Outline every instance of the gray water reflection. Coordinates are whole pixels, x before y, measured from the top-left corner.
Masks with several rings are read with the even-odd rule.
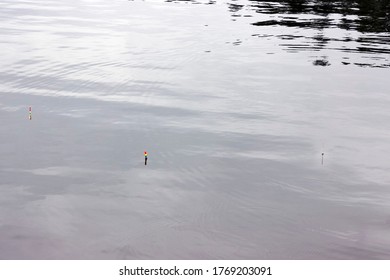
[[[0,259],[389,259],[390,253],[389,163],[387,156],[390,152],[388,76],[388,60],[387,31],[379,28],[385,6],[373,13],[361,2],[349,1],[346,13],[339,10],[343,2],[298,1],[210,1],[63,1],[3,1],[0,6],[1,44],[3,56],[0,65]],[[148,166],[144,166],[143,151],[149,152]],[[28,120],[28,106],[32,106],[32,121]],[[326,156],[321,166],[321,152]]]
[[[285,28],[287,34],[274,35],[282,40],[289,40],[279,45],[289,52],[302,51],[332,52],[336,51],[346,53],[342,63],[347,66],[352,63],[358,66],[364,66],[386,68],[390,67],[389,58],[390,50],[388,46],[390,27],[390,2],[385,0],[381,1],[309,1],[303,0],[301,1],[251,1],[251,7],[258,13],[266,15],[269,19],[251,23],[256,26],[279,26]],[[314,60],[314,65],[328,66],[327,60],[321,58]],[[290,35],[299,29],[300,35]],[[357,56],[349,57],[353,54],[358,54]],[[358,59],[363,61],[354,61]]]
[[[273,43],[277,42],[281,49],[291,53],[305,51],[311,54],[313,65],[320,66],[329,66],[329,55],[335,56],[336,61],[345,65],[354,65],[362,67],[390,68],[389,58],[390,50],[388,44],[390,40],[390,1],[386,0],[375,1],[365,0],[356,1],[352,0],[335,1],[321,0],[291,0],[269,1],[256,0],[240,1],[233,0],[226,3],[233,21],[240,21],[259,27],[258,31],[251,35],[261,38],[272,38]],[[170,0],[166,2],[201,4],[211,5],[218,3],[215,1],[206,2],[191,0],[184,0],[174,1]],[[238,38],[234,45],[239,45],[243,42]],[[341,52],[345,55],[341,58],[337,54]],[[266,29],[263,27],[273,27]],[[253,20],[262,19],[259,21]]]

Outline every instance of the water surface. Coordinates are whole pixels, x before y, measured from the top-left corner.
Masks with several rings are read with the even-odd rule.
[[[52,1],[3,1],[0,5],[0,23],[2,58],[0,62],[0,259],[390,259],[390,164],[387,157],[390,153],[389,38],[389,1],[200,1]],[[148,166],[144,165],[143,153],[146,149],[149,154]],[[32,106],[32,121],[28,120],[28,106]]]

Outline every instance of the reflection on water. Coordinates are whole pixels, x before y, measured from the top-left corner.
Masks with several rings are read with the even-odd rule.
[[[287,35],[276,35],[282,40],[288,40],[290,43],[280,43],[281,46],[288,51],[311,51],[334,50],[343,52],[349,54],[357,53],[368,56],[369,63],[363,63],[355,62],[356,65],[361,66],[380,67],[384,68],[390,66],[389,60],[390,49],[388,45],[390,37],[390,1],[385,0],[381,1],[307,1],[303,0],[295,1],[262,1],[252,0],[250,6],[257,13],[269,15],[269,19],[251,23],[256,26],[278,26],[287,27],[286,31]],[[314,34],[309,36],[302,32],[303,35],[289,35],[294,32],[294,29],[301,31],[306,29],[314,32]],[[323,60],[315,60],[314,65],[324,66],[331,65]],[[332,34],[335,29],[342,32],[337,32],[337,37]],[[343,64],[350,64],[351,62],[342,61]],[[377,61],[372,62],[374,56]],[[347,54],[344,60],[349,58]]]
[[[238,18],[251,18],[251,24],[259,27],[258,33],[252,35],[261,38],[268,35],[278,39],[280,47],[289,52],[305,51],[310,52],[341,52],[345,53],[341,63],[345,65],[353,64],[358,66],[386,68],[390,67],[389,55],[390,51],[389,45],[390,39],[390,1],[386,0],[375,1],[365,0],[356,1],[348,0],[339,1],[319,0],[290,0],[272,1],[251,0],[247,1],[232,1],[227,3],[228,9],[234,21]],[[314,56],[313,64],[323,66],[331,65],[326,59],[322,59],[320,54]],[[177,1],[170,0],[166,2],[188,2],[194,4],[216,4],[216,1],[204,2],[187,0]],[[331,32],[337,29],[339,32]],[[273,27],[272,29],[263,27]],[[260,21],[255,21],[260,18]]]
[[[388,1],[142,1],[68,0],[60,3],[54,0],[6,1],[0,4],[0,42],[3,55],[0,68],[0,258],[83,259],[351,259],[389,259],[390,199],[389,128],[390,119],[388,21]],[[28,107],[32,106],[32,121],[28,120]],[[144,151],[148,151],[148,161],[145,167]]]

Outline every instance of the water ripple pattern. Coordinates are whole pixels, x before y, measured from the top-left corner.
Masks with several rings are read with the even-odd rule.
[[[0,64],[0,259],[390,259],[390,188],[390,132],[388,1],[211,1],[207,0],[181,1],[28,0],[20,1],[3,0],[0,4],[0,42],[2,53]],[[144,151],[148,151],[148,164],[144,165]]]

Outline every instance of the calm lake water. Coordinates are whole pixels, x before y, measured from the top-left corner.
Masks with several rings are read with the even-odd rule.
[[[28,0],[22,1],[2,0],[0,7],[0,259],[390,259],[390,1],[178,1]],[[144,165],[144,150],[149,152],[148,166]],[[33,108],[29,121],[29,106]]]

